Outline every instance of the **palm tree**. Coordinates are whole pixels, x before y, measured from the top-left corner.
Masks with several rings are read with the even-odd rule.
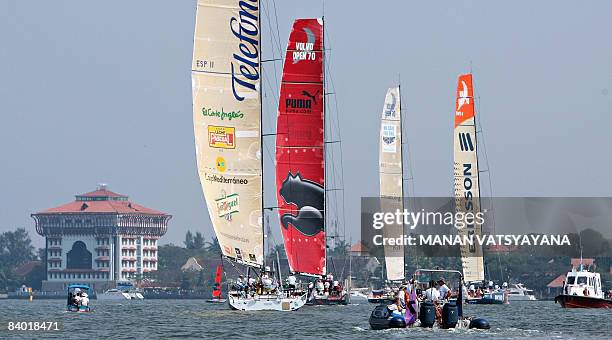
[[[217,254],[221,255],[221,247],[217,237],[213,237],[210,242],[205,242],[205,251]]]

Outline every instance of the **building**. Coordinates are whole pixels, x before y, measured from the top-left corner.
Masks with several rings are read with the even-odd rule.
[[[101,185],[95,191],[75,196],[75,201],[30,215],[35,221],[37,233],[46,238],[46,277],[42,285],[42,290],[49,291],[65,290],[68,284],[79,283],[88,284],[98,292],[115,286],[115,282],[145,276],[149,272],[157,270],[157,240],[166,233],[171,215],[141,206],[128,200],[127,196],[108,191],[105,185]]]

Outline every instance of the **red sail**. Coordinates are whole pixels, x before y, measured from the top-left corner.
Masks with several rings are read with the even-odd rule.
[[[326,275],[325,241],[324,138],[323,33],[323,19],[298,19],[294,23],[289,39],[284,66],[280,92],[276,142],[276,178],[278,206],[284,243],[290,267],[293,272],[316,275]]]
[[[213,292],[212,294],[214,298],[221,298],[222,288],[221,290],[222,270],[222,266],[218,265],[216,269],[215,280]]]

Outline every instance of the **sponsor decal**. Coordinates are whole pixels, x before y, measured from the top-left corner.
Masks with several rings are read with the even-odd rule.
[[[249,260],[252,262],[256,262],[256,258],[255,254],[249,253]]]
[[[235,250],[236,256],[238,260],[242,260],[242,256],[240,248],[235,248]]]
[[[290,213],[286,213],[281,216],[281,224],[286,230],[290,224],[303,235],[308,236],[314,236],[323,230],[324,224],[324,190],[322,186],[317,183],[302,178],[298,171],[294,177],[289,171],[279,191],[280,196],[289,204],[293,204],[299,208],[297,216],[295,216]]]
[[[217,209],[218,217],[226,217],[227,220],[231,220],[231,215],[239,211],[239,194],[230,194],[232,195],[227,195],[223,197],[216,200],[215,201]]]
[[[214,117],[218,118],[222,120],[226,119],[230,121],[233,119],[240,119],[244,118],[244,114],[240,111],[233,111],[225,112],[223,108],[222,107],[220,111],[209,108],[203,107],[202,110],[202,115],[208,117]]]
[[[383,131],[382,132],[382,151],[386,153],[396,153],[396,142],[397,138],[396,133],[396,126],[391,124],[383,124],[382,127]]]
[[[223,248],[224,246],[224,252],[227,254],[232,254],[232,249],[229,247],[224,245]]]
[[[232,17],[229,23],[230,28],[234,36],[238,39],[239,43],[236,49],[239,53],[234,53],[231,64],[232,82],[232,90],[235,100],[242,101],[246,98],[237,92],[237,88],[248,91],[249,90],[256,92],[258,91],[257,86],[260,77],[259,72],[259,16],[258,0],[244,0],[238,2],[239,9],[238,14],[239,19]],[[240,74],[237,76],[236,71],[239,70]]]
[[[397,99],[394,93],[392,92],[388,92],[391,97],[391,101],[390,103],[386,103],[385,106],[384,112],[385,118],[392,118],[396,117],[396,111]]]
[[[306,90],[301,91],[302,98],[294,98],[290,97],[285,100],[286,112],[291,113],[311,113],[313,104],[317,105],[317,98],[321,90],[317,90],[314,94]]]
[[[226,162],[224,158],[219,156],[220,157],[217,157],[215,162],[216,168],[219,172],[225,172],[226,170]]]
[[[236,147],[235,140],[236,140],[235,127],[215,126],[209,125],[208,130],[209,146],[214,148],[233,149]]]
[[[459,133],[458,135],[461,151],[474,151],[475,149],[473,144],[472,141],[470,133]]]
[[[222,175],[212,174],[207,174],[209,173],[205,174],[205,179],[210,182],[212,182],[224,184],[235,184],[246,185],[250,182],[246,179],[242,178],[231,177],[227,177]]]
[[[468,87],[465,81],[461,81],[463,89],[459,91],[459,96],[457,100],[457,105],[456,116],[463,116],[463,112],[461,110],[462,106],[466,104],[470,104],[470,99],[469,94]]]
[[[463,181],[464,199],[460,201],[465,204],[463,208],[466,213],[472,213],[474,210],[474,194],[472,191],[474,184],[471,177],[472,175],[472,163],[463,163]],[[466,224],[467,235],[472,237],[475,233],[475,229],[474,220],[470,221],[466,218]],[[469,250],[468,248],[469,253],[476,253],[476,248],[474,245],[470,245]]]
[[[305,33],[307,38],[307,42],[295,42],[296,48],[292,55],[293,64],[297,64],[299,62],[303,60],[316,60],[316,53],[313,51],[316,40],[315,34],[308,28],[304,27],[303,30]]]

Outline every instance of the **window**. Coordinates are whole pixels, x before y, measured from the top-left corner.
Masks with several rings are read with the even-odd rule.
[[[585,276],[579,276],[577,279],[577,284],[587,284],[587,277]]]

